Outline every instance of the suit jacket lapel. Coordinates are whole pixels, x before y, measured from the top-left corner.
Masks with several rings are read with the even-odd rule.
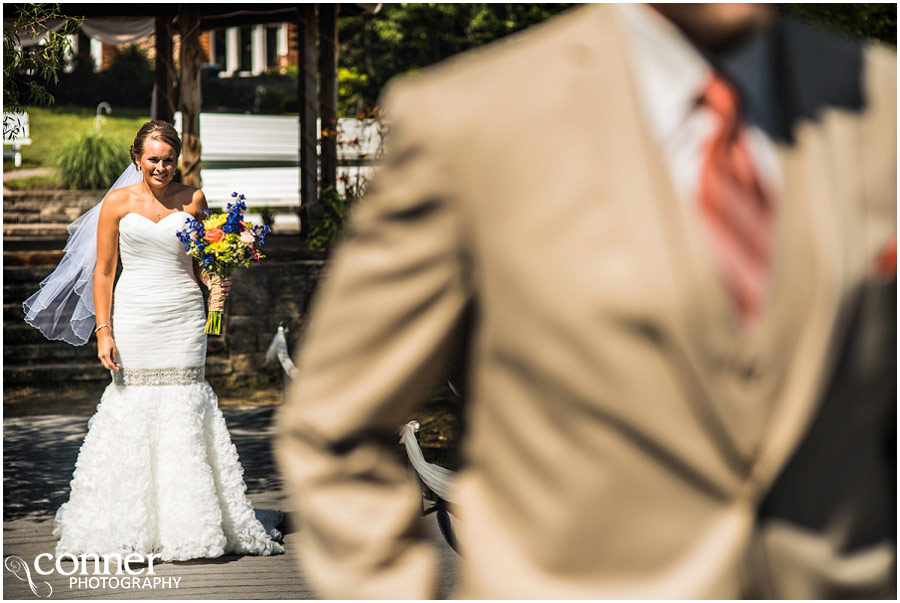
[[[699,389],[707,394],[690,402],[732,467],[760,485],[772,481],[811,419],[827,372],[830,339],[835,330],[842,292],[841,223],[834,188],[828,181],[829,169],[821,124],[808,121],[796,131],[797,142],[781,141],[776,145],[785,178],[785,191],[779,209],[773,277],[767,308],[757,327],[747,335],[738,330],[730,300],[718,277],[711,254],[692,207],[679,200],[660,149],[648,128],[640,106],[630,64],[622,50],[628,48],[619,19],[600,18],[608,26],[600,27],[597,38],[610,45],[599,50],[619,57],[602,84],[621,90],[602,123],[610,131],[632,131],[637,135],[630,141],[618,136],[620,162],[615,169],[620,178],[630,180],[633,200],[629,208],[638,213],[639,219],[661,233],[677,290],[677,302],[667,317]],[[799,104],[788,74],[781,90],[783,106],[791,109]],[[734,376],[749,375],[745,381]]]
[[[676,302],[667,313],[667,326],[675,336],[695,387],[704,394],[689,399],[699,420],[708,426],[708,432],[734,471],[745,473],[749,463],[747,443],[741,444],[746,432],[747,418],[735,412],[730,400],[720,395],[722,388],[712,368],[727,354],[734,342],[733,333],[726,328],[731,310],[726,292],[716,277],[709,253],[691,207],[680,199],[673,184],[663,156],[647,125],[637,94],[637,90],[627,53],[628,45],[617,15],[604,14],[601,20],[606,26],[597,37],[609,45],[600,52],[613,53],[618,57],[602,85],[618,90],[614,107],[607,108],[603,128],[623,129],[627,134],[615,138],[621,146],[617,151],[618,162],[613,169],[618,178],[629,181],[632,198],[628,207],[639,214],[640,223],[646,225],[648,233],[659,232],[661,236],[654,244],[662,246],[676,291]]]
[[[836,146],[830,138],[843,133],[840,115],[826,110],[815,116],[810,114],[812,82],[802,80],[805,68],[799,53],[805,39],[796,35],[786,35],[782,32],[780,64],[785,67],[779,82],[784,131],[780,133],[777,149],[785,178],[785,192],[780,209],[779,289],[775,290],[778,313],[768,338],[767,353],[776,364],[784,366],[784,381],[774,399],[764,438],[750,478],[763,490],[770,485],[799,442],[814,417],[839,347],[832,344],[846,319],[849,270],[854,250],[846,248],[844,232],[855,228],[853,213],[844,211],[849,201],[840,197],[849,193],[848,178],[855,170],[853,152],[840,158],[837,167],[831,154]],[[784,329],[794,330],[795,346],[780,346],[780,337]]]

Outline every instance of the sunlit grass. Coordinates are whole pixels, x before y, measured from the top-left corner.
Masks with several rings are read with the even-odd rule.
[[[95,110],[91,108],[68,106],[55,106],[51,107],[28,107],[31,144],[22,147],[22,169],[33,168],[53,167],[56,153],[64,144],[79,135],[91,131],[94,127]],[[151,118],[143,109],[113,108],[113,114],[106,116],[100,131],[116,140],[125,152],[133,141],[134,136],[140,126]],[[4,160],[4,170],[10,171],[15,169],[11,160]]]
[[[50,190],[59,189],[62,185],[56,172],[48,175],[34,175],[21,178],[10,179],[4,182],[4,187],[8,189],[16,191],[25,190]]]

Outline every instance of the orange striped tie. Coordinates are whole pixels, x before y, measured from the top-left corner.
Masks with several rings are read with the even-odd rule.
[[[767,193],[759,179],[746,146],[745,133],[740,121],[739,97],[733,86],[718,74],[714,74],[704,91],[700,100],[714,111],[718,119],[717,128],[708,145],[701,172],[700,193],[701,215],[710,235],[722,277],[736,304],[743,326],[751,323],[758,317],[769,278],[773,241],[774,210]]]

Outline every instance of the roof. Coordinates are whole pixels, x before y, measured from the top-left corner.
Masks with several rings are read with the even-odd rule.
[[[201,21],[201,29],[206,30],[235,26],[268,24],[295,20],[299,17],[297,4],[280,4],[244,3],[242,4],[198,4]],[[148,17],[161,16],[176,17],[180,4],[123,3],[60,3],[57,8],[60,15],[71,17]],[[381,9],[381,4],[338,3],[340,16],[351,16],[367,13],[376,13]],[[5,19],[14,18],[20,4],[4,4]]]

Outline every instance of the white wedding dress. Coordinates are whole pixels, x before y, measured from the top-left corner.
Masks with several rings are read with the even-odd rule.
[[[259,521],[247,497],[242,468],[215,394],[203,375],[206,356],[205,311],[202,293],[193,275],[192,260],[175,234],[190,215],[176,211],[157,223],[137,213],[126,214],[119,223],[119,246],[123,269],[114,291],[111,325],[121,367],[103,394],[78,455],[69,500],[57,510],[52,534],[59,538],[55,554],[157,554],[163,561],[218,557],[228,553],[269,555],[283,552],[278,530]]]

